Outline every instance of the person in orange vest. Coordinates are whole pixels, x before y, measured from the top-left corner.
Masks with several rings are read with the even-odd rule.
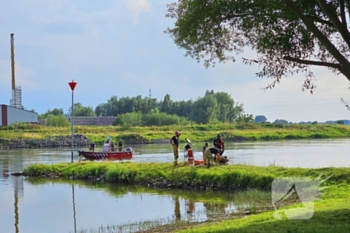
[[[194,153],[191,142],[188,138],[186,138],[186,142],[188,142],[188,143],[185,147],[186,153],[185,151],[186,155],[185,153],[185,160],[187,156],[187,158],[188,162],[187,160],[186,163],[191,164],[195,163],[194,162]]]

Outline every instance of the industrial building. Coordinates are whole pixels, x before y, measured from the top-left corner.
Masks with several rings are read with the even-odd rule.
[[[10,101],[10,106],[4,104],[0,105],[0,126],[7,126],[13,123],[19,123],[23,122],[28,123],[33,123],[38,124],[38,114],[27,110],[23,110],[22,101],[22,94],[21,87],[16,86],[15,79],[15,67],[14,44],[14,34],[12,33],[10,34],[11,52],[11,70],[12,76],[11,74],[12,84],[12,98]]]
[[[22,122],[38,124],[38,114],[30,111],[24,110],[10,106],[6,105],[0,105],[0,126],[7,126],[13,123],[18,123]]]

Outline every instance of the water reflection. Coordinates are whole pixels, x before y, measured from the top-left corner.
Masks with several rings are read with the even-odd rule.
[[[41,214],[44,222],[54,219],[60,219],[64,213],[66,214],[73,209],[72,217],[70,221],[60,221],[60,225],[56,225],[60,230],[45,229],[51,232],[62,232],[69,229],[70,232],[88,232],[98,226],[108,227],[113,226],[121,230],[117,232],[132,232],[138,230],[148,228],[147,224],[152,226],[168,224],[174,224],[178,222],[190,222],[211,220],[232,214],[238,215],[243,211],[237,211],[243,208],[247,211],[254,201],[256,206],[262,207],[271,206],[270,194],[262,194],[259,199],[245,198],[244,200],[235,194],[226,192],[173,190],[161,190],[140,186],[119,186],[115,184],[104,184],[83,182],[81,181],[75,182],[68,180],[53,180],[28,178],[24,185],[31,185],[37,192],[37,198],[40,199],[41,204],[37,206],[36,213],[42,212],[47,213],[47,211],[44,207],[50,203],[52,209],[57,211],[45,217],[46,214]],[[69,189],[71,194],[69,199],[62,195],[59,202],[53,202],[54,190],[47,191],[50,187],[54,187],[62,193],[66,193]],[[22,212],[26,215],[28,205],[34,205],[36,204],[27,199]],[[73,219],[74,226],[71,225]],[[21,226],[26,225],[21,222]],[[35,221],[31,224],[35,225]]]
[[[179,196],[177,195],[174,196],[175,204],[175,209],[174,211],[176,220],[181,220],[181,217],[180,204]]]
[[[131,232],[137,229],[159,225],[170,224],[183,221],[204,221],[219,217],[243,214],[253,206],[254,210],[267,205],[265,201],[270,205],[269,194],[259,194],[257,198],[247,198],[247,194],[242,195],[222,192],[218,192],[167,190],[158,190],[146,187],[120,186],[113,184],[98,184],[58,180],[52,181],[37,179],[26,179],[9,175],[11,172],[22,171],[25,166],[34,163],[43,163],[50,164],[64,162],[70,162],[70,148],[45,148],[47,149],[21,150],[0,150],[0,168],[2,176],[0,176],[0,232],[33,232],[80,232],[84,229],[90,229],[99,226],[117,226],[117,232]],[[348,154],[350,143],[350,139],[341,139],[339,140],[315,140],[243,143],[227,143],[225,153],[232,163],[244,163],[264,166],[275,161],[277,165],[281,165],[289,167],[327,167],[331,166],[350,167],[350,158]],[[134,147],[137,152],[132,161],[143,162],[172,162],[171,148],[167,145],[138,145]],[[202,148],[196,147],[197,143],[193,143],[195,148],[198,152]]]
[[[74,184],[72,184],[72,197],[73,213],[74,229],[74,233],[78,232],[76,230],[76,216],[75,201],[74,188]]]
[[[13,200],[14,222],[15,232],[18,233],[19,231],[19,199],[24,197],[24,193],[23,182],[23,178],[19,177],[13,180]],[[10,158],[6,156],[6,157],[3,158],[1,164],[0,162],[2,173],[2,178],[5,180],[9,179],[9,173],[10,169],[9,167],[10,161],[9,163]],[[18,163],[21,163],[20,159]],[[21,167],[21,166],[22,165],[18,166]]]
[[[2,170],[3,178],[6,179],[8,178],[9,174],[8,175],[9,171],[9,166],[8,168],[9,164],[8,157],[5,157],[2,162]]]

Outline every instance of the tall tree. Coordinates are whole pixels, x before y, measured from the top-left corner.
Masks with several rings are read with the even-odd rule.
[[[186,50],[186,55],[196,58],[199,62],[203,57],[205,66],[215,65],[215,62],[235,61],[232,52],[241,52],[244,47],[248,46],[257,52],[257,59],[242,59],[246,64],[258,63],[262,69],[257,73],[257,77],[271,77],[274,81],[266,88],[272,88],[284,76],[298,72],[305,72],[306,78],[303,85],[303,90],[308,88],[312,94],[316,86],[312,82],[313,74],[310,67],[315,66],[325,67],[337,74],[341,73],[350,81],[350,64],[349,60],[350,52],[350,41],[349,24],[350,14],[349,10],[350,0],[179,0],[168,5],[168,12],[166,16],[176,19],[175,26],[167,30],[178,46]]]
[[[96,116],[95,111],[90,106],[86,107],[84,106],[80,103],[76,103],[73,105],[74,109],[74,116]],[[71,117],[72,107],[70,107],[67,114],[68,118],[70,115]]]
[[[204,124],[208,123],[212,120],[217,119],[217,103],[216,99],[214,95],[207,95],[201,98],[200,98],[194,102],[193,106],[191,119],[198,123],[204,123]]]
[[[171,109],[172,101],[169,94],[166,94],[164,97],[164,98],[160,105],[161,105],[160,109],[162,112],[169,113],[171,112]]]

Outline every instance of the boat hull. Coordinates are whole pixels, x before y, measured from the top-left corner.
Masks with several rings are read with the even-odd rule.
[[[128,160],[132,159],[132,152],[127,151],[117,152],[116,151],[110,152],[101,152],[83,151],[77,151],[79,152],[79,156],[82,156],[86,158],[86,159],[93,160]]]

